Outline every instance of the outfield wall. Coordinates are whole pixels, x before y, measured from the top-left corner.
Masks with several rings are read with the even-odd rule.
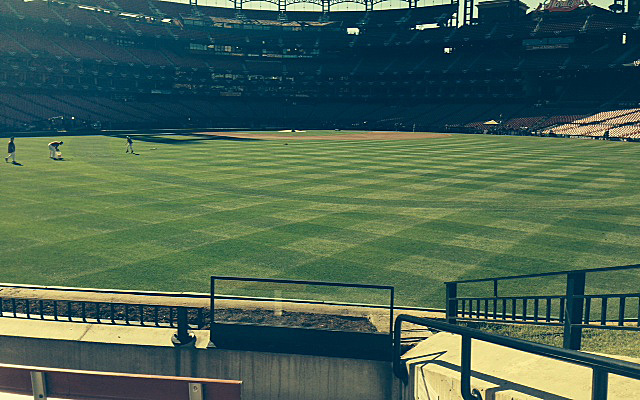
[[[0,363],[85,370],[239,380],[243,381],[243,400],[382,400],[396,398],[393,394],[401,385],[394,379],[390,362],[271,353],[208,349],[208,332],[199,331],[196,348],[174,348],[171,344],[171,336],[176,330],[157,328],[100,326],[96,325],[2,319],[0,326]]]

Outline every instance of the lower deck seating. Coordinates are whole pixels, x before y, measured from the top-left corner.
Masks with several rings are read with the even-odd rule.
[[[627,119],[619,119],[619,113],[609,113],[614,117],[608,120],[594,123],[577,123],[589,116],[582,114],[548,115],[541,109],[536,109],[523,104],[416,103],[406,104],[387,104],[380,102],[365,102],[310,99],[258,99],[239,97],[194,97],[179,95],[101,95],[97,94],[85,95],[79,92],[66,92],[62,90],[54,93],[0,92],[0,125],[12,130],[60,128],[49,121],[59,117],[83,122],[76,127],[96,125],[105,129],[172,128],[195,126],[260,128],[281,126],[299,129],[349,129],[484,132],[518,134],[540,131],[545,134],[576,136],[623,138],[634,138],[640,135],[640,111],[627,112]],[[533,112],[539,112],[534,116],[525,116]]]
[[[630,138],[639,132],[640,120],[640,110],[636,109],[620,109],[599,112],[582,118],[577,118],[570,123],[560,124],[549,127],[542,132],[548,134],[553,133],[561,135],[572,136],[604,137],[621,138]]]

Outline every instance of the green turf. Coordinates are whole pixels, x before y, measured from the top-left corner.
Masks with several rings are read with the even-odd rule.
[[[33,284],[178,291],[208,291],[211,274],[322,280],[395,285],[399,304],[443,307],[443,282],[449,280],[640,263],[640,173],[640,144],[546,138],[464,135],[403,141],[293,141],[263,140],[214,140],[201,136],[157,136],[136,137],[135,146],[138,156],[125,155],[125,139],[100,136],[67,137],[61,149],[66,160],[57,162],[47,159],[49,138],[17,138],[17,156],[23,167],[1,163],[0,220],[0,281]],[[591,292],[636,290],[637,274],[629,272],[587,281]],[[511,286],[508,290],[538,293],[562,290],[562,281]],[[335,294],[347,301],[385,302],[381,294],[342,292]],[[308,287],[283,294],[304,296]],[[335,296],[327,289],[319,294],[327,299]],[[256,294],[279,293],[270,287]]]
[[[640,348],[639,344],[640,332],[617,330],[619,331],[596,329],[584,329],[582,335],[581,349],[584,351],[606,354],[614,354],[637,358],[640,357]],[[518,325],[487,323],[475,323],[471,322],[462,324],[470,327],[497,334],[526,340],[558,347],[563,347],[563,328],[555,326]]]

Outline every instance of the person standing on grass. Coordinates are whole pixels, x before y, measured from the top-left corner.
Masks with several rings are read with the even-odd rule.
[[[15,153],[16,149],[14,141],[14,137],[11,137],[9,142],[8,145],[8,156],[4,158],[7,163],[9,158],[12,158],[12,163],[16,165],[16,160]]]
[[[50,158],[56,160],[58,159],[59,147],[59,146],[63,144],[63,142],[61,141],[53,141],[48,144],[48,145],[50,152]]]
[[[127,141],[127,146],[126,153],[129,153],[130,150],[131,154],[135,154],[133,148],[133,142],[129,135],[126,137]]]

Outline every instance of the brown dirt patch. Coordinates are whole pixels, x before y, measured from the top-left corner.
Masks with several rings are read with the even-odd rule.
[[[199,134],[226,137],[269,140],[327,140],[331,141],[344,140],[348,140],[352,141],[357,140],[405,140],[435,138],[443,138],[451,136],[450,134],[428,133],[415,133],[393,132],[368,132],[349,134],[342,134],[338,133],[334,135],[302,135],[298,136],[292,135],[262,134],[227,132],[203,132]]]
[[[283,311],[281,315],[277,315],[271,310],[253,310],[231,309],[223,309],[215,311],[216,322],[232,322],[274,326],[299,327],[306,328],[364,332],[377,332],[376,328],[367,318],[361,317],[354,317],[296,312],[291,312]]]

